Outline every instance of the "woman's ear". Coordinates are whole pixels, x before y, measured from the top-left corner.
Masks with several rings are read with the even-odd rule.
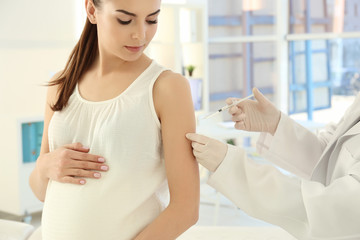
[[[85,6],[86,8],[87,16],[89,20],[92,24],[96,24],[97,23],[96,18],[96,11],[95,6],[92,0],[85,0]]]

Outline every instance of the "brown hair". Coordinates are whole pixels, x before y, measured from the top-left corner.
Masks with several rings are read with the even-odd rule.
[[[53,111],[61,111],[67,104],[69,99],[75,88],[77,83],[82,75],[90,66],[93,62],[95,58],[98,53],[98,47],[97,26],[86,19],[86,22],[82,33],[80,38],[78,42],[74,48],[71,53],[64,69],[57,79],[52,81],[47,85],[50,86],[59,85],[58,90],[58,98],[55,104],[51,107]],[[98,0],[93,0],[94,5],[98,6],[100,1]]]

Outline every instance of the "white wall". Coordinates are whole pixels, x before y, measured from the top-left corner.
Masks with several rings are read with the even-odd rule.
[[[32,1],[20,0],[0,1],[0,137],[0,149],[1,155],[0,164],[0,211],[16,214],[22,214],[22,208],[19,197],[19,184],[29,184],[25,182],[19,182],[20,162],[20,147],[18,133],[18,121],[25,118],[42,117],[45,105],[46,87],[41,86],[48,81],[53,74],[63,68],[76,40],[76,30],[75,20],[79,15],[78,7],[73,0],[52,1],[44,0]]]

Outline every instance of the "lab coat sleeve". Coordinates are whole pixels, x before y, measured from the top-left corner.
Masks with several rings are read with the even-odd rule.
[[[226,196],[240,208],[250,215],[257,218],[281,227],[297,238],[307,240],[331,239],[335,240],[354,239],[360,239],[360,229],[359,225],[360,213],[360,163],[355,164],[349,171],[348,175],[338,179],[329,185],[325,186],[319,183],[306,180],[302,180],[291,175],[285,175],[272,165],[257,164],[251,159],[247,157],[246,153],[243,149],[233,146],[229,146],[227,154],[224,160],[215,172],[210,177],[207,183]]]
[[[313,170],[317,163],[331,135],[335,128],[329,126],[325,134],[316,135],[301,125],[297,123],[286,115],[282,113],[277,129],[274,136],[268,133],[261,133],[257,145],[257,151],[266,159],[272,162],[276,165],[305,179],[309,179]]]
[[[280,173],[279,170],[269,165],[263,165],[257,164],[249,159],[244,149],[230,145],[228,145],[228,151],[226,157],[214,173],[209,176],[208,184],[223,194],[241,209],[250,215],[268,222],[282,227],[290,232],[296,232],[298,228],[305,229],[307,224],[307,218],[302,199],[301,190],[301,183],[299,179],[286,176]]]

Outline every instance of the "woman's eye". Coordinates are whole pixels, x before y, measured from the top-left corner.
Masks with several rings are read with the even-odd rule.
[[[147,20],[147,23],[150,24],[157,24],[159,22],[156,20],[152,20],[154,21]]]
[[[131,23],[131,20],[127,21],[123,21],[119,19],[117,19],[119,23],[123,25],[127,25]]]

